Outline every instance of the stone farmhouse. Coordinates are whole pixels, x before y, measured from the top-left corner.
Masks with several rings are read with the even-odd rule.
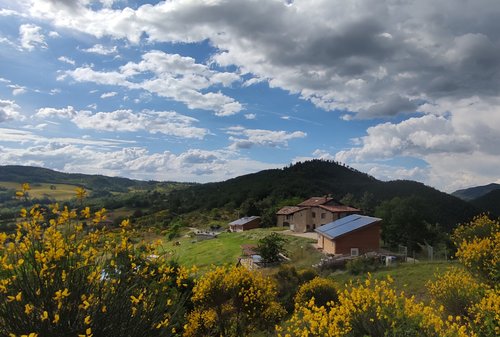
[[[321,226],[344,217],[348,215],[361,212],[359,209],[345,205],[331,197],[327,196],[321,197],[312,197],[302,202],[295,206],[286,206],[282,208],[276,213],[277,217],[277,226],[289,226],[292,231],[299,232],[310,232]]]

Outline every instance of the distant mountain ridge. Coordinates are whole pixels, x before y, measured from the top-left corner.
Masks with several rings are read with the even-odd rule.
[[[363,209],[369,213],[373,213],[374,209],[383,202],[396,198],[405,198],[418,197],[421,202],[418,211],[426,215],[427,221],[431,224],[440,223],[447,231],[458,223],[468,221],[480,211],[472,204],[418,182],[405,180],[382,182],[365,173],[332,161],[313,160],[298,163],[279,169],[271,169],[237,177],[223,182],[200,184],[184,184],[183,188],[174,190],[157,199],[162,200],[161,209],[167,209],[174,214],[182,214],[194,211],[209,211],[216,208],[236,209],[248,211],[251,215],[267,213],[271,217],[280,203],[288,199],[297,198],[304,200],[313,196],[321,196],[330,194],[337,199],[349,198],[355,202],[363,204]],[[0,166],[0,181],[40,183],[62,183],[83,186],[87,189],[126,192],[131,188],[139,187],[144,190],[152,190],[163,182],[142,181],[125,178],[59,172],[43,168],[20,166]]]
[[[492,183],[487,185],[479,186],[463,189],[458,190],[450,194],[466,201],[470,201],[481,197],[495,190],[496,190],[500,189],[500,184],[494,183]]]
[[[486,194],[483,195],[471,201],[471,203],[481,210],[486,210],[496,216],[500,216],[500,189],[495,189]]]
[[[39,167],[11,165],[0,166],[0,181],[23,183],[25,182],[32,183],[52,183],[71,184],[81,186],[90,189],[104,189],[112,191],[126,191],[129,187],[149,184],[152,182],[147,182],[119,177],[112,177],[101,175],[92,175],[76,173],[65,173]]]

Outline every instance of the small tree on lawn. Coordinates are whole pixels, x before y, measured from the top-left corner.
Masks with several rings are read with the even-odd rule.
[[[280,254],[286,254],[287,252],[284,246],[285,246],[287,240],[283,237],[274,232],[269,235],[261,239],[258,244],[257,250],[264,262],[268,263],[275,262],[280,262],[281,258]]]

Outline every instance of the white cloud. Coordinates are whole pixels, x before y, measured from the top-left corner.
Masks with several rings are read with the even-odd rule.
[[[22,24],[19,28],[20,42],[22,48],[31,51],[36,47],[47,48],[47,45],[45,41],[45,36],[41,32],[41,27],[33,24]]]
[[[15,103],[14,101],[8,100],[4,100],[0,99],[0,123],[12,120],[23,120],[24,118],[20,112],[20,106]]]
[[[266,79],[271,87],[278,87],[301,96],[319,107],[329,110],[341,110],[356,118],[384,117],[416,110],[419,104],[427,101],[432,103],[441,98],[467,97],[471,95],[494,97],[500,93],[500,84],[492,80],[500,72],[500,32],[496,24],[500,9],[495,0],[461,0],[458,7],[455,0],[443,0],[436,5],[434,0],[380,1],[352,0],[347,6],[343,0],[287,1],[268,1],[257,4],[247,0],[219,1],[199,1],[176,0],[143,5],[136,8],[94,9],[86,1],[63,5],[53,1],[35,1],[30,3],[29,12],[35,17],[51,20],[56,25],[83,31],[98,37],[109,36],[116,39],[126,38],[135,45],[146,39],[148,43],[161,42],[200,42],[208,39],[219,51],[212,59],[222,65],[237,66],[242,73],[251,76],[245,85]]]
[[[22,145],[29,143],[37,144],[65,144],[83,146],[108,147],[114,147],[121,146],[124,144],[134,143],[133,141],[115,140],[99,140],[62,137],[52,137],[48,138],[26,130],[16,129],[0,128],[0,133],[2,136],[0,142],[18,143]]]
[[[239,79],[238,75],[231,73],[223,73],[212,70],[207,65],[196,63],[193,58],[181,56],[177,54],[169,54],[159,51],[149,51],[142,56],[142,61],[138,63],[130,62],[124,65],[117,71],[97,71],[89,67],[81,67],[65,73],[80,82],[93,82],[99,84],[121,86],[131,89],[139,89],[184,103],[191,109],[214,110],[216,115],[223,116],[233,115],[242,109],[242,105],[238,102],[220,92],[201,92],[217,85],[227,86]]]
[[[48,35],[49,35],[49,37],[53,38],[57,38],[61,37],[59,33],[55,31],[50,31]]]
[[[65,56],[62,56],[58,58],[59,61],[73,65],[75,65],[75,61],[72,59]]]
[[[100,97],[103,99],[110,98],[115,96],[119,93],[115,92],[105,92],[107,93],[103,93]]]
[[[13,85],[8,85],[9,88],[12,89],[12,95],[16,96],[19,95],[26,93],[27,89],[25,86],[21,86],[16,84],[11,84]]]
[[[424,182],[449,192],[459,188],[487,183],[498,179],[498,167],[500,167],[500,151],[498,137],[500,133],[500,99],[486,101],[477,97],[457,101],[441,100],[438,105],[445,110],[440,111],[434,106],[428,106],[424,108],[441,115],[426,115],[421,117],[408,119],[399,123],[385,123],[368,128],[366,136],[354,140],[354,147],[336,153],[336,159],[356,167],[380,166],[380,160],[402,157],[411,157],[420,159],[429,165],[425,170],[425,175],[420,172],[414,173]],[[447,116],[443,112],[449,109],[454,113]]]
[[[11,134],[23,147],[7,147],[0,145],[0,162],[24,165],[35,165],[68,172],[75,172],[91,174],[103,174],[113,176],[125,176],[138,179],[148,179],[178,181],[192,181],[203,182],[223,180],[265,169],[281,167],[284,164],[266,163],[252,160],[245,157],[235,157],[234,153],[220,150],[210,151],[193,149],[177,154],[167,151],[153,153],[142,147],[125,147],[117,148],[112,141],[100,141],[88,139],[57,139],[53,140],[41,137],[27,131],[11,130]],[[0,133],[5,131],[1,128]]]
[[[171,111],[151,111],[145,110],[136,114],[131,110],[118,110],[110,112],[94,112],[82,110],[76,111],[73,106],[69,106],[61,109],[51,108],[43,108],[39,109],[35,116],[39,118],[65,118],[71,120],[75,125],[81,129],[90,129],[102,131],[135,132],[142,131],[146,131],[150,133],[159,133],[176,137],[196,139],[202,139],[210,132],[206,129],[193,126],[199,120]]]
[[[444,117],[429,115],[417,118],[411,118],[397,124],[389,123],[384,123],[368,128],[367,135],[355,140],[363,146],[347,150],[338,152],[336,156],[338,160],[345,162],[354,161],[363,161],[369,159],[379,159],[390,158],[396,156],[413,156],[422,157],[428,154],[452,152],[461,153],[471,153],[477,148],[469,135],[455,133],[452,123]]]
[[[253,113],[248,113],[250,114],[246,114],[244,115],[245,119],[249,120],[253,120],[257,118],[256,117],[257,115]]]
[[[116,54],[118,51],[116,46],[110,47],[103,46],[102,44],[97,44],[87,49],[82,49],[82,51],[89,53],[93,53],[101,55],[109,55]]]
[[[300,131],[291,132],[283,131],[277,131],[257,129],[246,129],[240,126],[226,128],[226,133],[230,135],[229,139],[232,143],[229,148],[234,150],[237,149],[247,149],[256,146],[279,147],[284,147],[288,146],[288,141],[294,139],[307,137],[307,133]]]

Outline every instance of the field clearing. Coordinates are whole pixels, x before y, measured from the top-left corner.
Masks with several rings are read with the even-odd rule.
[[[266,229],[256,229],[243,232],[234,233],[224,232],[219,234],[217,238],[197,242],[195,237],[184,237],[172,240],[173,241],[164,240],[163,251],[168,253],[181,264],[187,266],[191,266],[195,265],[202,270],[206,270],[213,265],[236,264],[242,253],[241,244],[257,244],[257,242],[274,231],[280,232],[275,228],[270,228]],[[316,241],[305,238],[287,236],[283,235],[287,240],[286,246],[288,251],[288,256],[296,267],[309,267],[320,260],[322,254],[310,245]],[[174,244],[179,241],[179,245]]]
[[[371,278],[380,280],[385,279],[389,276],[393,279],[393,287],[399,292],[403,291],[410,296],[415,296],[417,300],[421,300],[428,303],[430,300],[425,284],[429,281],[434,281],[437,274],[442,274],[450,268],[453,267],[461,268],[461,265],[455,262],[447,261],[439,261],[435,262],[405,263],[389,267],[385,267],[371,273]],[[368,274],[356,275],[352,275],[347,272],[337,272],[328,276],[345,288],[352,279],[353,284],[358,281],[363,281],[368,278]]]
[[[30,184],[31,190],[30,188],[29,193],[30,197],[35,198],[42,198],[47,197],[52,199],[61,200],[68,200],[75,197],[75,189],[79,186],[67,184],[34,183],[36,184]],[[16,191],[21,189],[21,184],[14,182],[0,182],[0,187],[16,190]],[[51,189],[51,186],[55,187],[55,189]]]

